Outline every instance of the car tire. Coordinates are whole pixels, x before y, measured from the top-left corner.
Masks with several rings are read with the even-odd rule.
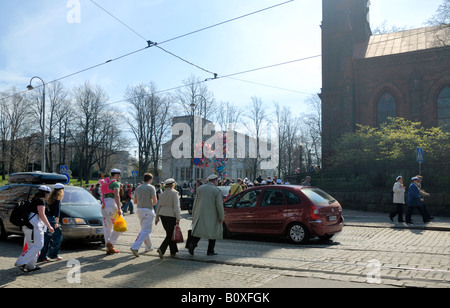
[[[8,236],[4,227],[2,220],[0,218],[0,241],[6,241]]]
[[[288,226],[287,233],[288,238],[292,243],[297,244],[303,244],[309,240],[309,233],[307,229],[302,224],[298,223],[294,223]]]

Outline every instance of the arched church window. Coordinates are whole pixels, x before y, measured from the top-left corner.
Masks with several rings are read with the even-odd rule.
[[[388,92],[384,92],[379,99],[378,103],[377,118],[378,126],[388,121],[388,117],[396,117],[396,103],[394,97]]]
[[[450,86],[446,86],[441,92],[438,98],[438,125],[442,127],[442,129],[446,132],[450,132]]]

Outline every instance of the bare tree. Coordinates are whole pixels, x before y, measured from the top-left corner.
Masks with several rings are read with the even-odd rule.
[[[126,120],[135,138],[138,145],[138,173],[142,174],[149,171],[151,166],[153,167],[152,172],[156,179],[159,180],[159,172],[158,167],[161,159],[162,151],[162,143],[171,126],[172,112],[171,108],[172,104],[169,97],[162,97],[156,94],[157,90],[153,82],[148,85],[141,84],[134,87],[128,87],[125,96],[131,107],[130,114],[131,117]]]
[[[201,79],[191,75],[188,79],[183,81],[185,87],[177,90],[175,97],[179,102],[185,114],[191,114],[192,110],[190,105],[195,104],[195,115],[207,119],[212,119],[216,111],[216,107],[213,95],[207,88]]]
[[[263,128],[266,123],[267,119],[267,115],[263,106],[261,99],[256,97],[252,97],[252,106],[244,116],[250,121],[243,124],[245,125],[251,136],[256,142],[256,151],[255,155],[249,154],[245,160],[246,165],[250,168],[252,178],[255,179],[259,175],[261,161],[262,161],[260,153],[260,140],[262,136]],[[253,149],[249,148],[249,152]]]
[[[70,132],[71,138],[75,144],[77,151],[78,165],[80,170],[79,179],[87,182],[90,178],[92,168],[99,159],[98,151],[105,150],[108,156],[111,156],[115,150],[125,145],[120,145],[123,141],[120,137],[120,130],[117,122],[111,119],[117,119],[117,114],[107,104],[108,97],[104,90],[98,86],[92,86],[88,81],[73,90],[73,98],[75,102],[75,110],[74,114],[75,124],[74,128]]]

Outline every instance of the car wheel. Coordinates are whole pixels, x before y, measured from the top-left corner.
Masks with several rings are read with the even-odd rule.
[[[302,224],[298,223],[292,223],[288,228],[288,230],[287,235],[290,241],[296,244],[302,244],[306,242],[309,238],[308,231]]]
[[[8,239],[6,238],[8,237],[3,224],[2,220],[0,218],[0,241],[4,241]]]

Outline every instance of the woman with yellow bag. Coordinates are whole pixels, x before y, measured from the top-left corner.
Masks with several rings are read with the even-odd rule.
[[[118,169],[111,169],[111,179],[105,178],[104,180],[100,180],[101,188],[103,195],[102,215],[103,217],[103,229],[105,241],[107,256],[115,253],[119,253],[119,250],[115,249],[114,246],[120,234],[121,233],[114,230],[114,226],[117,220],[121,222],[123,221],[120,198],[120,184],[119,179],[122,172]]]

